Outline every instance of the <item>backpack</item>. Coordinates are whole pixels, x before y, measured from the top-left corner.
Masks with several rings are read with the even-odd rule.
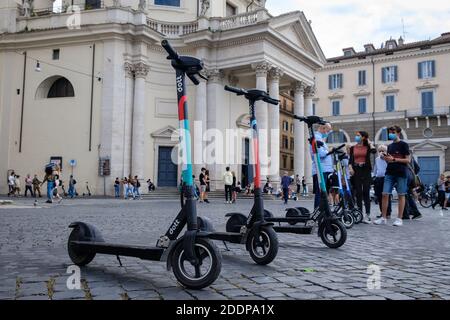
[[[75,179],[74,178],[72,182],[73,184],[74,185],[77,183]]]
[[[46,165],[44,171],[45,169],[45,173],[49,175],[51,175],[53,173],[55,166],[55,164],[51,163],[50,163]]]
[[[226,172],[224,175],[224,181],[226,185],[232,185],[233,183],[233,177],[231,173],[230,172]]]

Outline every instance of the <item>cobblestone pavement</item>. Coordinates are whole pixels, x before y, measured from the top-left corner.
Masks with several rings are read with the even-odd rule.
[[[340,249],[328,249],[316,235],[300,235],[278,234],[280,246],[276,260],[268,266],[256,266],[241,245],[229,245],[231,251],[226,251],[222,242],[217,242],[223,257],[221,275],[213,285],[201,291],[186,290],[178,285],[173,274],[165,270],[165,263],[161,263],[123,257],[121,268],[114,256],[97,255],[91,264],[81,269],[82,285],[81,290],[69,290],[66,285],[68,277],[67,269],[71,264],[65,247],[69,232],[68,225],[74,221],[85,221],[98,227],[107,241],[154,245],[158,237],[165,232],[169,222],[179,210],[179,201],[155,201],[151,200],[131,201],[107,199],[87,199],[65,200],[60,204],[33,206],[32,199],[19,199],[14,206],[0,206],[0,299],[233,299],[450,299],[450,213],[422,208],[423,218],[415,221],[406,221],[402,228],[358,224],[349,230],[347,243]],[[224,213],[232,211],[248,212],[252,203],[246,200],[232,205],[216,200],[209,204],[199,204],[198,213],[211,218],[217,230],[224,230],[225,222]],[[368,267],[371,263],[380,267],[381,289],[368,289]],[[276,213],[283,214],[285,206],[278,201],[266,201],[266,207]],[[295,203],[311,208],[310,200]]]

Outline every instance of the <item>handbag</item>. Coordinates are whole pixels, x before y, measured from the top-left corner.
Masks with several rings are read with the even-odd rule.
[[[410,163],[406,165],[409,168],[410,174],[412,178],[410,182],[410,187],[412,188],[416,188],[422,186],[422,183],[420,178],[416,173],[416,172]]]

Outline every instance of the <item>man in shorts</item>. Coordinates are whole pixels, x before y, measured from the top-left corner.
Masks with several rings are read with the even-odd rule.
[[[388,163],[386,170],[385,178],[383,187],[382,208],[382,216],[373,223],[379,225],[388,223],[386,218],[389,200],[389,198],[392,193],[395,184],[398,195],[398,218],[395,219],[393,226],[402,226],[403,224],[402,218],[405,206],[405,196],[407,192],[407,172],[408,168],[407,166],[411,160],[409,148],[408,144],[400,139],[402,129],[398,126],[393,126],[388,129],[388,139],[394,142],[389,145],[386,153],[381,154],[382,158]]]

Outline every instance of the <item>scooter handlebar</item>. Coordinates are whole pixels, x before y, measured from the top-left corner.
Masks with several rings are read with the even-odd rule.
[[[162,40],[161,44],[162,46],[166,51],[169,54],[168,59],[173,60],[179,60],[179,56],[178,54],[173,48],[167,40]]]
[[[246,93],[247,92],[243,89],[238,88],[226,85],[225,85],[224,89],[227,91],[235,93],[238,95],[245,95]]]
[[[279,104],[280,100],[275,99],[270,97],[267,97],[263,99],[263,101],[270,104],[277,105]]]
[[[332,149],[330,152],[329,151],[327,155],[330,155],[336,153],[341,149],[347,145],[345,144],[343,144],[337,147],[333,148]]]

